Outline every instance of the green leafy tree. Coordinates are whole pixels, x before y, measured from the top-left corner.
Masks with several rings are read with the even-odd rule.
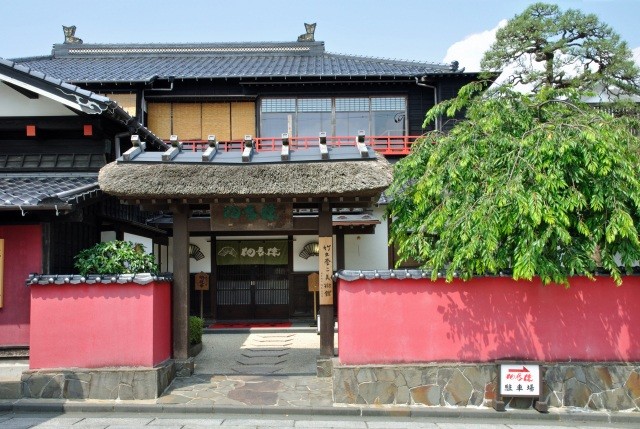
[[[115,241],[97,243],[92,247],[81,251],[75,257],[75,266],[82,275],[95,274],[121,274],[154,273],[158,271],[153,255],[145,253],[141,245],[128,241]]]
[[[629,94],[639,94],[638,69],[633,60],[632,54],[626,43],[607,24],[600,22],[597,16],[570,9],[563,11],[556,5],[541,3],[535,3],[509,21],[506,26],[497,31],[496,40],[481,62],[482,70],[501,71],[510,67],[510,83],[520,83],[529,85],[534,91],[546,86],[557,88],[576,88],[580,90],[589,90],[601,85],[605,89],[615,88]]]
[[[514,279],[529,279],[539,275],[543,282],[567,283],[568,275],[591,275],[599,267],[607,269],[619,284],[621,272],[616,261],[616,254],[628,270],[640,256],[640,244],[637,227],[640,214],[639,140],[632,130],[638,130],[638,121],[632,117],[616,117],[581,102],[579,91],[548,88],[534,95],[523,94],[504,87],[488,96],[477,96],[484,87],[480,82],[463,87],[457,99],[442,103],[427,113],[427,122],[442,114],[453,115],[458,109],[466,108],[466,120],[458,123],[448,135],[429,134],[415,145],[410,155],[396,164],[390,192],[391,239],[397,246],[401,259],[413,258],[433,270],[433,279],[444,270],[449,281],[457,273],[464,278],[511,269]]]
[[[484,92],[490,82],[476,82],[463,87],[456,98],[439,104],[427,113],[425,125],[439,117],[465,112],[465,117],[447,134],[431,133],[414,146],[410,155],[396,164],[388,213],[392,219],[390,237],[397,247],[401,262],[410,258],[417,260],[436,277],[444,270],[449,281],[457,274],[463,278],[509,270],[515,279],[530,279],[538,275],[545,284],[552,282],[568,285],[568,277],[574,275],[592,276],[597,269],[607,270],[620,285],[622,270],[629,270],[640,257],[638,230],[640,215],[640,142],[637,135],[640,125],[636,115],[618,116],[580,101],[599,85],[609,89],[612,85],[625,93],[638,93],[638,70],[625,43],[608,27],[594,16],[571,10],[562,13],[557,6],[537,3],[513,19],[497,33],[497,40],[482,60],[484,71],[497,71],[511,64],[512,75],[502,85]],[[525,95],[521,84],[533,91]]]

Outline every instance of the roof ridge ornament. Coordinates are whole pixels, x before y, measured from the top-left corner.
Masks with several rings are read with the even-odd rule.
[[[82,44],[83,40],[77,37],[75,37],[76,27],[75,25],[69,26],[68,27],[63,25],[62,28],[63,28],[63,32],[65,37],[64,44]]]
[[[287,133],[282,133],[281,136],[282,143],[281,152],[281,161],[289,161],[290,157],[290,147],[289,134]]]
[[[161,158],[163,162],[171,161],[182,151],[183,145],[178,139],[178,135],[171,135],[170,138],[171,147],[163,153]]]
[[[140,154],[144,152],[146,148],[146,143],[140,140],[139,135],[131,135],[131,139],[132,147],[126,151],[123,155],[123,161],[131,161]]]
[[[318,145],[321,155],[321,159],[324,160],[328,160],[329,158],[329,154],[327,144],[327,133],[325,132],[320,132],[319,135]]]
[[[242,154],[242,161],[243,163],[248,162],[250,162],[253,155],[254,145],[253,137],[250,135],[245,135],[244,138],[244,146]]]
[[[215,156],[219,149],[219,143],[217,140],[216,135],[208,135],[208,146],[202,155],[202,161],[207,162],[211,161]]]
[[[312,24],[304,23],[305,29],[305,34],[300,35],[297,40],[299,42],[315,42],[314,34],[315,32],[316,27],[316,23],[310,23]]]
[[[356,147],[360,154],[361,158],[368,158],[369,156],[369,152],[367,147],[365,143],[365,131],[363,130],[358,130],[358,131],[355,142],[356,143]]]

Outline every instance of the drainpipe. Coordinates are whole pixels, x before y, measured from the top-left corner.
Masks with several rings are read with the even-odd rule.
[[[129,132],[122,132],[115,135],[115,159],[118,159],[121,155],[121,147],[120,143],[122,137],[126,137],[131,135],[131,133]]]
[[[174,83],[175,77],[173,76],[169,76],[165,78],[170,82],[170,86],[167,88],[153,88],[153,83],[161,78],[157,75],[155,75],[150,77],[145,80],[145,84],[149,87],[148,89],[155,91],[172,91],[174,87]]]
[[[437,103],[438,105],[437,87],[432,85],[430,85],[420,82],[418,77],[415,77],[416,84],[419,86],[429,88],[433,90],[434,96],[434,107]],[[435,130],[440,132],[441,128],[441,118],[437,118],[435,122]]]

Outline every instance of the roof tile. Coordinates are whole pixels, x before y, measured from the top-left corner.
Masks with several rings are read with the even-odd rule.
[[[72,175],[68,173],[58,174],[39,174],[8,174],[0,175],[0,208],[13,207],[17,208],[28,206],[48,205],[70,203],[88,192],[94,192],[98,190],[97,173],[87,173],[80,175]]]
[[[414,76],[432,74],[454,73],[448,65],[434,63],[405,61],[337,54],[325,52],[323,42],[304,43],[296,42],[288,43],[273,43],[180,44],[134,45],[54,45],[53,56],[18,59],[19,63],[69,82],[124,81],[148,81],[152,76],[183,78],[238,77],[284,77],[395,76]]]

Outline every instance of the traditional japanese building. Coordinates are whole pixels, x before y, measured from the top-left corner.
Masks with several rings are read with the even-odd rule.
[[[146,226],[166,230],[169,237],[175,236],[172,207],[187,193],[190,264],[191,288],[195,286],[196,273],[210,273],[209,289],[203,292],[203,314],[214,319],[284,319],[313,316],[313,294],[308,291],[308,274],[318,271],[318,218],[324,202],[333,202],[331,227],[335,242],[334,268],[368,269],[385,268],[395,265],[395,251],[389,249],[383,199],[377,197],[388,183],[386,175],[377,176],[378,186],[355,204],[347,190],[335,187],[326,201],[309,197],[330,184],[331,173],[338,173],[355,186],[367,177],[369,187],[378,170],[351,168],[349,157],[358,155],[356,140],[359,136],[369,148],[392,161],[409,153],[412,142],[426,131],[422,127],[425,112],[437,102],[455,96],[461,86],[478,78],[476,73],[466,73],[456,65],[393,60],[331,53],[311,35],[298,42],[178,44],[80,44],[75,39],[54,46],[50,56],[18,59],[17,63],[110,98],[168,145],[173,135],[180,154],[165,163],[181,165],[173,170],[158,158],[163,174],[154,169],[136,169],[135,182],[106,180],[110,192],[121,197],[122,201],[155,213],[146,219]],[[271,209],[270,204],[286,204],[292,218],[284,227],[258,226],[253,220]],[[218,141],[218,153],[211,162],[237,163],[236,168],[203,170],[191,165],[209,145],[208,140]],[[154,248],[163,270],[176,271],[174,241],[170,237],[167,245],[154,240]],[[159,177],[172,182],[167,194],[136,198],[138,190],[152,188]],[[243,167],[241,152],[251,145],[251,168]],[[324,141],[329,149],[331,162],[321,161],[319,148]],[[191,293],[191,313],[198,313],[200,294]],[[284,145],[291,150],[291,162],[279,159]],[[153,147],[148,146],[136,162],[150,158]],[[310,168],[296,167],[306,151]],[[233,217],[237,222],[226,228],[214,226]],[[436,123],[429,128],[444,128],[446,124]],[[362,164],[373,166],[378,160]]]
[[[98,171],[130,146],[130,135],[137,132],[146,139],[150,147],[162,148],[166,145],[115,103],[107,98],[9,61],[0,59],[0,266],[0,347],[23,347],[29,344],[29,290],[24,286],[26,274],[33,273],[70,273],[74,271],[73,258],[77,252],[100,241],[102,230],[116,231],[119,238],[133,237],[147,239],[150,251],[152,242],[167,243],[167,232],[146,223],[149,214],[141,213],[138,207],[121,205],[118,200],[103,193],[98,186]]]

